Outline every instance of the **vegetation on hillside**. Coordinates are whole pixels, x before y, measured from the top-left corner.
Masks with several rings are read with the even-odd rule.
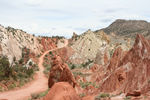
[[[49,90],[48,88],[46,91],[40,93],[32,94],[31,93],[31,98],[27,99],[30,100],[36,100],[41,98],[47,95]]]
[[[7,90],[12,89],[19,86],[23,86],[24,84],[32,79],[33,79],[33,74],[34,76],[35,71],[39,70],[38,69],[37,65],[32,62],[29,62],[29,64],[27,68],[26,64],[29,59],[29,50],[26,49],[25,52],[22,53],[22,58],[18,61],[17,62],[15,57],[14,56],[13,63],[10,64],[10,63],[7,57],[5,56],[0,56],[0,91],[4,91]]]

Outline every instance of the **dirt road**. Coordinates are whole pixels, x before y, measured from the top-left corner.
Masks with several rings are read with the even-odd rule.
[[[68,40],[65,40],[64,46],[58,47],[58,48],[46,51],[39,59],[39,64],[38,62],[39,70],[37,73],[37,75],[34,81],[33,81],[29,84],[23,87],[16,90],[7,91],[2,93],[0,93],[0,99],[16,100],[28,100],[28,98],[29,98],[31,94],[40,92],[44,91],[48,89],[48,80],[45,76],[43,72],[44,71],[43,62],[44,56],[51,51],[55,51],[56,50],[64,47],[68,45]]]

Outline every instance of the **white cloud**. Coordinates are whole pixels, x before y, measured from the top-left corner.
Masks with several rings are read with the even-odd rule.
[[[41,4],[43,0],[25,0],[27,4],[32,5],[40,5]]]
[[[10,0],[0,0],[0,14],[1,12],[0,20],[0,24],[7,26],[11,26],[13,27],[22,29],[30,33],[47,35],[51,36],[52,35],[63,35],[67,37],[71,36],[73,32],[80,33],[84,32],[85,31],[90,28],[90,29],[94,30],[102,28],[107,26],[112,22],[117,19],[141,19],[145,20],[150,21],[149,8],[150,1],[148,0],[13,0],[13,2],[10,2]]]

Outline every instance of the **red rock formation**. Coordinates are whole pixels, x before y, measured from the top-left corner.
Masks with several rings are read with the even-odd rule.
[[[94,72],[98,71],[99,67],[99,65],[95,64],[89,69],[93,70],[91,71]]]
[[[83,97],[82,100],[95,100],[95,96],[88,95],[88,96]]]
[[[68,82],[72,85],[73,85],[74,88],[76,84],[75,79],[72,73],[67,64],[63,63],[62,59],[58,56],[57,55],[52,58],[53,61],[52,66],[50,72],[48,83],[49,88],[51,88],[52,87],[54,83],[59,82]]]
[[[41,40],[41,44],[43,47],[43,52],[48,50],[56,48],[56,42],[57,40],[49,38],[44,38],[44,36]]]
[[[121,47],[120,47],[118,48],[114,51],[114,52],[112,57],[110,61],[110,63],[108,67],[108,70],[112,71],[115,70],[119,63],[123,57],[124,55],[123,51]]]
[[[138,96],[141,96],[141,91],[134,91],[127,93],[126,96],[136,96],[134,97]]]
[[[133,46],[131,50],[127,52],[127,54],[121,59],[122,55],[121,57],[122,53],[120,52],[115,52],[114,55],[111,60],[111,62],[108,68],[110,69],[114,69],[114,71],[107,76],[104,80],[105,80],[101,85],[100,90],[103,91],[108,92],[112,92],[117,90],[118,91],[122,91],[126,93],[129,93],[135,90],[139,90],[142,92],[140,93],[145,93],[149,91],[150,91],[150,54],[150,45],[149,41],[145,39],[142,35],[137,35],[134,46]],[[118,57],[114,57],[116,54],[117,56]],[[119,51],[121,51],[120,49]]]
[[[104,55],[104,65],[108,64],[109,62],[108,52],[105,52]]]
[[[70,47],[66,47],[59,49],[52,53],[55,55],[59,55],[61,57],[64,62],[69,62],[69,58],[73,53],[73,49]]]
[[[77,94],[75,90],[69,83],[65,82],[57,82],[59,83],[55,83],[48,93],[43,99],[44,100],[81,100],[79,96]]]
[[[103,50],[99,51],[96,55],[95,62],[94,63],[99,65],[103,65],[104,66],[108,64],[110,59],[109,54],[107,48],[106,48]]]

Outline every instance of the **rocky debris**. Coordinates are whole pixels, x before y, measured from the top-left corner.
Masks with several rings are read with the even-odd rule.
[[[107,68],[114,68],[114,70],[108,75],[103,80],[103,82],[100,87],[100,91],[110,92],[117,91],[122,91],[125,93],[130,93],[131,91],[138,90],[142,93],[140,94],[148,93],[146,92],[150,91],[150,81],[149,83],[150,77],[150,42],[147,40],[141,35],[137,35],[134,45],[131,50],[126,53],[125,56],[121,56],[122,54],[123,53],[119,52],[115,54],[118,55],[116,59],[113,56],[112,58],[114,62],[114,64],[110,63],[109,67]],[[123,57],[121,60],[120,57]],[[119,61],[119,62],[117,61],[118,59]],[[119,56],[119,60],[118,58]]]
[[[67,64],[66,64],[62,61],[61,57],[56,55],[56,57],[55,55],[52,59],[52,66],[50,72],[48,83],[49,88],[50,88],[55,84],[53,83],[60,82],[66,82],[70,83],[74,88],[76,84],[76,83],[75,79],[72,73]]]
[[[52,87],[48,93],[42,100],[81,100],[79,96],[77,94],[75,90],[69,83],[65,82],[57,82],[59,83],[55,83]]]
[[[136,96],[134,97],[138,96],[141,96],[141,91],[134,91],[127,93],[126,96]]]

